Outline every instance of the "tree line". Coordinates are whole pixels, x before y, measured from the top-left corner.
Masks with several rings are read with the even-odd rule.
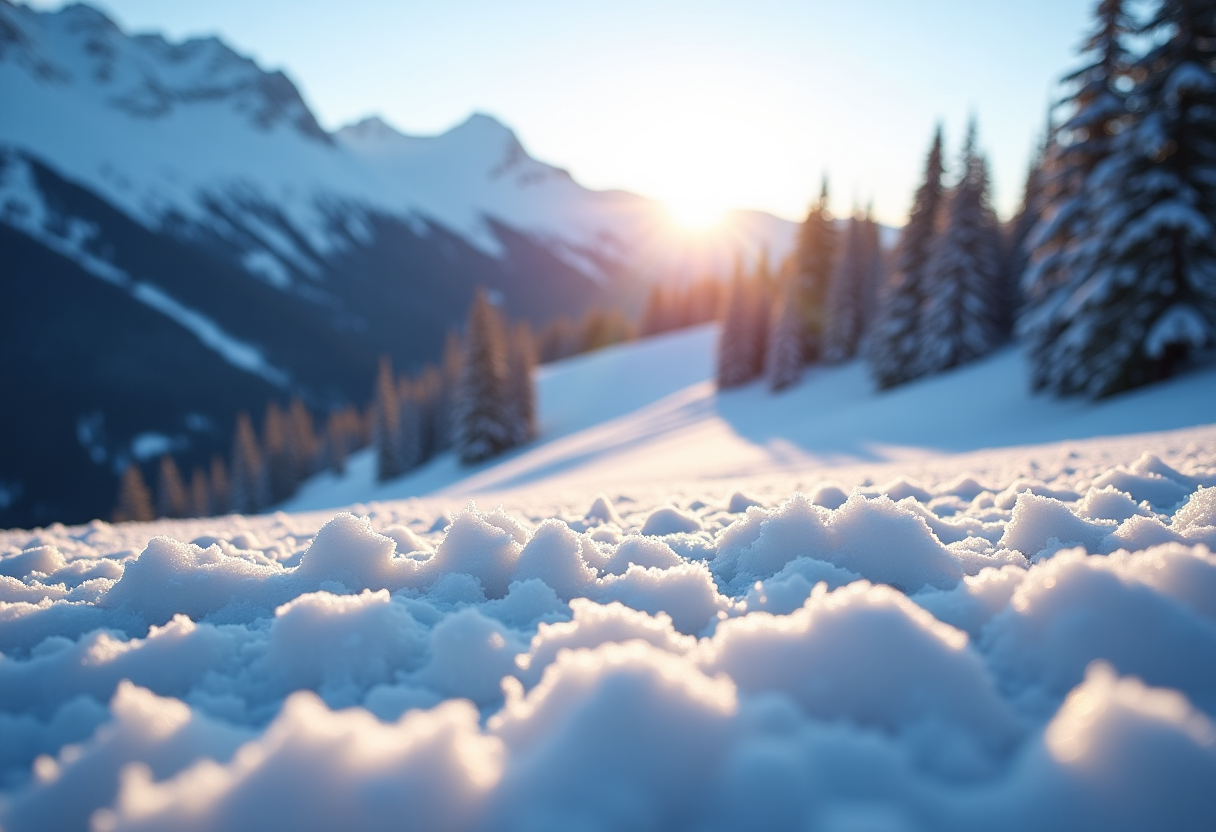
[[[795,383],[808,362],[836,363],[861,354],[880,388],[890,388],[985,356],[1017,335],[1027,346],[1034,388],[1098,398],[1170,376],[1216,342],[1216,3],[1161,0],[1135,21],[1122,0],[1102,0],[1096,8],[1094,29],[1081,49],[1083,66],[1063,79],[1066,95],[1054,106],[1045,140],[1031,166],[1021,207],[1011,221],[1002,225],[991,208],[988,163],[978,146],[975,121],[970,124],[952,181],[947,186],[940,127],[930,146],[923,179],[893,253],[884,251],[869,215],[855,212],[841,230],[831,217],[826,183],[801,226],[796,250],[773,278],[762,264],[749,275],[738,269],[726,293],[718,360],[718,384],[727,389],[763,376],[774,391]]]
[[[393,479],[423,464],[439,453],[453,449],[462,463],[475,463],[533,439],[536,432],[534,373],[536,362],[536,341],[527,322],[510,325],[485,292],[477,291],[462,337],[450,331],[439,366],[427,365],[418,374],[395,376],[389,357],[381,358],[371,402],[361,410],[351,406],[329,413],[324,432],[316,432],[312,414],[299,398],[292,399],[285,409],[273,400],[265,408],[260,436],[246,411],[237,415],[230,458],[213,457],[208,471],[195,467],[187,483],[171,454],[159,457],[154,493],[148,488],[139,463],[129,463],[121,476],[113,519],[144,521],[162,517],[180,518],[263,511],[293,496],[306,479],[326,469],[343,474],[349,454],[370,445],[375,451],[377,480]]]

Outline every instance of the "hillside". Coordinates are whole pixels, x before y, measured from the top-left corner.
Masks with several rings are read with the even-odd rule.
[[[283,508],[309,510],[432,494],[450,497],[493,496],[519,489],[554,491],[594,488],[595,484],[722,480],[766,474],[813,472],[852,485],[860,482],[858,471],[879,464],[915,476],[919,461],[978,451],[1208,425],[1216,412],[1216,366],[1105,401],[1066,400],[1030,394],[1026,360],[1017,348],[1008,348],[984,360],[886,392],[876,391],[863,363],[810,368],[801,384],[773,396],[759,383],[720,394],[712,380],[717,328],[708,326],[600,351],[541,368],[537,382],[541,438],[531,446],[482,466],[465,470],[448,455],[392,483],[376,484],[370,451],[355,457],[345,478],[324,475],[309,483]]]

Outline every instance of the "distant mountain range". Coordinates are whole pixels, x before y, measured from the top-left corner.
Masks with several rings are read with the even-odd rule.
[[[171,448],[188,464],[227,450],[235,413],[243,407],[257,413],[269,398],[299,395],[316,409],[367,398],[378,356],[388,353],[400,369],[437,357],[446,330],[460,322],[478,284],[496,291],[509,315],[539,324],[592,306],[636,303],[649,279],[724,270],[737,252],[780,259],[792,246],[795,224],[758,212],[736,212],[713,239],[675,235],[660,204],[634,194],[586,190],[561,170],[531,158],[508,127],[481,114],[437,137],[406,136],[374,117],[331,133],[321,127],[285,74],[266,71],[213,37],[174,44],[155,34],[128,35],[101,12],[80,4],[47,14],[0,0],[0,380],[6,393],[0,449],[0,526],[83,520],[109,513],[118,468]]]

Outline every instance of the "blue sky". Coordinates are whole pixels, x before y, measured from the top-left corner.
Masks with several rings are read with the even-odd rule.
[[[213,33],[270,68],[281,68],[298,83],[324,126],[332,128],[376,112],[405,132],[428,134],[445,130],[477,111],[492,114],[513,128],[534,156],[566,168],[588,187],[628,189],[667,201],[688,214],[725,207],[758,208],[798,218],[827,170],[838,214],[872,199],[878,218],[898,224],[906,214],[935,122],[943,122],[952,159],[970,112],[978,116],[981,142],[993,162],[996,206],[1007,215],[1019,199],[1027,161],[1060,75],[1075,62],[1075,48],[1088,25],[1091,0],[835,0],[612,0],[547,0],[411,2],[376,0],[105,0],[97,4],[130,30],[160,30],[175,38]]]

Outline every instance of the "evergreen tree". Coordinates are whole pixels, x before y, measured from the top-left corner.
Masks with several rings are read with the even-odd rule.
[[[671,318],[671,309],[672,303],[666,290],[658,284],[652,286],[648,294],[640,327],[640,334],[643,338],[666,332],[673,328]]]
[[[962,157],[961,178],[947,201],[945,225],[936,241],[928,264],[925,297],[919,329],[921,337],[919,368],[926,373],[943,371],[988,354],[1002,342],[1003,290],[1004,267],[998,221],[989,203],[989,183],[986,163],[976,147],[976,131],[974,120],[969,128]]]
[[[249,414],[243,411],[238,415],[236,431],[234,437],[230,473],[228,510],[244,514],[256,513],[268,505],[264,464]]]
[[[521,321],[511,330],[508,354],[508,390],[513,438],[513,444],[517,445],[529,442],[537,436],[534,374],[535,366],[535,347],[531,330],[527,323]]]
[[[349,410],[331,412],[327,420],[326,429],[326,441],[327,461],[329,469],[339,475],[345,474],[347,458],[352,447],[349,441],[349,431],[346,422],[346,418],[349,414]]]
[[[1038,314],[1035,382],[1057,392],[1103,396],[1172,375],[1192,350],[1216,342],[1216,106],[1216,3],[1209,0],[1165,0],[1137,33],[1149,46],[1145,54],[1132,62],[1128,76],[1136,81],[1130,95],[1128,120],[1111,140],[1110,152],[1085,180],[1086,209],[1091,219],[1074,248],[1082,253],[1070,257],[1064,284]]]
[[[841,363],[855,356],[861,342],[865,321],[866,303],[870,293],[869,285],[874,276],[877,238],[872,232],[872,224],[868,218],[855,213],[848,223],[842,255],[833,274],[826,301],[822,357],[827,363]]]
[[[759,377],[764,374],[769,338],[769,326],[775,299],[776,289],[769,265],[767,250],[762,250],[755,269],[749,281],[751,313],[749,331],[753,344],[751,351],[752,361],[750,372],[751,379]]]
[[[399,465],[401,472],[408,471],[424,463],[426,455],[426,446],[422,391],[419,385],[414,384],[408,379],[402,378],[399,383],[397,392],[400,460]]]
[[[918,331],[919,317],[924,298],[927,265],[935,238],[940,210],[944,197],[943,182],[942,137],[940,126],[935,135],[927,160],[924,181],[916,193],[908,221],[901,233],[894,257],[893,273],[879,294],[877,320],[869,342],[868,355],[872,373],[880,388],[888,388],[907,381],[914,377],[919,350]]]
[[[455,403],[462,370],[464,349],[457,334],[449,330],[446,337],[442,364],[440,369],[441,381],[433,416],[435,427],[435,452],[442,452],[455,446]]]
[[[189,489],[189,515],[193,517],[207,517],[213,515],[210,488],[206,475],[201,468],[193,468]]]
[[[490,303],[484,292],[478,290],[468,320],[462,369],[455,402],[456,450],[462,463],[473,463],[497,454],[510,446],[513,437],[508,419],[507,368],[504,328],[499,313]]]
[[[127,465],[121,477],[118,501],[113,513],[113,521],[118,522],[145,522],[155,519],[151,497],[138,464],[132,462]]]
[[[226,514],[230,509],[230,489],[229,480],[225,463],[221,457],[216,456],[211,459],[210,470],[210,513],[217,515]]]
[[[765,374],[770,390],[776,392],[796,383],[801,376],[803,363],[802,319],[798,303],[798,287],[794,274],[788,273],[783,276],[777,299],[773,307],[766,358]]]
[[[396,477],[401,471],[400,422],[400,414],[397,390],[390,359],[385,355],[380,360],[373,403],[373,443],[376,449],[377,479],[383,481]]]
[[[287,414],[287,443],[293,469],[292,475],[294,482],[298,484],[319,470],[320,443],[316,434],[312,414],[298,397],[292,397]]]
[[[830,284],[836,255],[836,232],[829,208],[828,181],[824,177],[820,197],[812,206],[800,227],[795,257],[800,309],[803,318],[804,360],[817,360],[821,355],[827,290]]]
[[[274,505],[286,500],[294,493],[296,485],[294,460],[289,445],[287,419],[276,402],[271,401],[265,410],[263,422],[262,441],[263,455],[269,504]]]
[[[1131,25],[1122,0],[1102,0],[1096,9],[1097,27],[1081,49],[1088,63],[1062,80],[1072,91],[1062,102],[1072,113],[1062,125],[1050,129],[1040,175],[1044,214],[1025,242],[1031,250],[1029,262],[1020,277],[1021,310],[1017,327],[1028,343],[1031,356],[1033,385],[1038,389],[1047,383],[1039,371],[1050,358],[1051,345],[1059,331],[1053,320],[1069,279],[1092,270],[1090,237],[1098,217],[1093,213],[1090,180],[1098,165],[1110,155],[1115,137],[1129,117],[1126,97],[1119,85],[1130,77],[1129,56],[1123,42]]]
[[[879,297],[888,279],[889,258],[882,244],[880,226],[873,218],[872,203],[867,206],[863,221],[863,246],[867,254],[867,263],[861,305],[861,338],[857,353],[863,353],[876,325],[879,315]]]
[[[753,309],[753,295],[740,263],[736,264],[735,272],[725,296],[717,353],[717,382],[720,390],[743,385],[755,377],[755,369],[759,361],[753,327],[755,316]]]
[[[157,515],[162,517],[181,518],[188,515],[189,500],[181,474],[172,456],[166,453],[160,457],[156,497],[156,507]]]

